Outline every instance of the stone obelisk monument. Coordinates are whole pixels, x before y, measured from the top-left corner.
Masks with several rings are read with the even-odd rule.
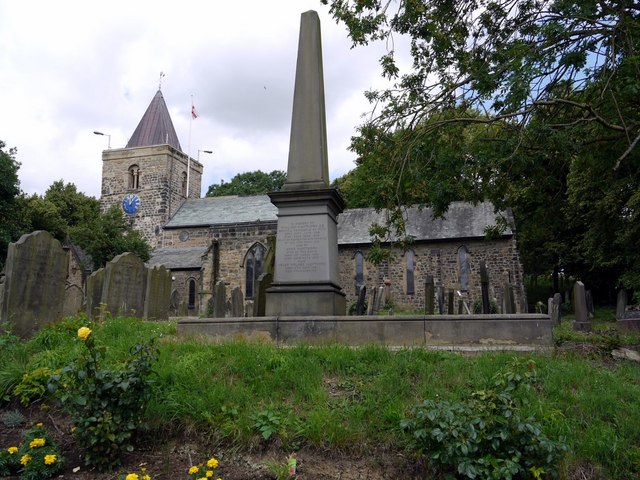
[[[272,202],[278,209],[278,217],[274,280],[271,288],[267,289],[266,306],[266,316],[303,316],[346,315],[345,295],[339,285],[337,230],[337,216],[343,211],[345,204],[338,191],[329,187],[328,164],[321,40],[319,17],[315,11],[302,13],[297,62],[287,179],[281,191],[269,193]]]

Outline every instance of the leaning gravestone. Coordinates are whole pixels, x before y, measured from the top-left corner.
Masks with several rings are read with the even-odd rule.
[[[371,292],[371,300],[368,307],[368,315],[377,315],[377,311],[376,306],[378,303],[377,299],[378,295],[378,289],[374,287]]]
[[[503,291],[503,304],[502,313],[507,314],[512,314],[516,313],[515,310],[515,301],[511,284],[508,282],[504,284]]]
[[[574,286],[573,291],[573,301],[575,318],[572,329],[582,331],[591,331],[591,324],[589,320],[589,315],[587,309],[585,286],[581,281],[577,281]]]
[[[213,314],[214,318],[225,318],[227,309],[226,296],[226,288],[224,282],[219,281],[215,284],[214,291],[214,310]]]
[[[625,289],[621,289],[617,294],[616,311],[616,318],[620,319],[626,310],[627,304],[627,293]]]
[[[240,287],[234,287],[231,292],[231,307],[230,311],[231,313],[231,317],[237,318],[244,317],[244,298]]]
[[[358,296],[356,304],[355,315],[364,315],[366,312],[366,291],[367,293],[366,285],[362,285],[358,292]]]
[[[144,300],[144,318],[148,320],[152,319],[161,320],[168,320],[169,316],[169,312],[170,298],[172,285],[171,272],[162,265],[147,269],[147,273],[146,290]]]
[[[548,313],[553,324],[556,325],[560,324],[561,318],[561,314],[562,296],[559,292],[553,295],[555,296],[548,298]]]
[[[137,317],[142,318],[144,314],[144,298],[146,290],[147,271],[142,260],[133,253],[128,252],[119,255],[106,264],[101,303],[105,304],[107,311],[114,315]]]
[[[23,338],[27,337],[39,328],[62,317],[65,292],[65,284],[68,271],[68,256],[58,241],[45,231],[38,231],[22,236],[17,242],[9,244],[5,268],[4,284],[0,301],[0,323],[7,322],[12,323],[14,333]]]

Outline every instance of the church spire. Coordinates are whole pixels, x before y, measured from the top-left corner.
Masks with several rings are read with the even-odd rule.
[[[169,144],[178,151],[182,151],[181,147],[160,88],[155,95],[137,127],[126,146],[128,148]]]

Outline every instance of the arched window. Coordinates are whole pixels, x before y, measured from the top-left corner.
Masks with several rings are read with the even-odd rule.
[[[465,246],[461,246],[458,250],[458,264],[459,268],[460,288],[463,291],[467,291],[469,288],[468,279],[469,275],[468,250]]]
[[[415,294],[415,281],[414,276],[415,264],[414,253],[412,250],[408,250],[405,255],[406,259],[406,294],[409,295]]]
[[[186,197],[187,195],[187,176],[186,172],[183,172],[181,175],[181,189],[182,195]]]
[[[259,243],[255,243],[249,250],[245,258],[246,290],[246,298],[250,299],[254,298],[256,291],[258,278],[263,272],[263,263],[266,252],[266,247]]]
[[[140,185],[140,170],[138,165],[131,165],[128,170],[128,189],[139,189]]]
[[[196,292],[196,282],[193,278],[188,281],[188,309],[191,310],[195,308]]]
[[[355,292],[357,296],[361,289],[364,284],[364,263],[363,254],[359,251],[354,255],[355,269]]]

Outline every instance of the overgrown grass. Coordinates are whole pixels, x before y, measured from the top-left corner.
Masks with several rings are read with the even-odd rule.
[[[157,336],[160,351],[157,380],[147,414],[151,428],[167,432],[183,430],[193,431],[224,448],[257,448],[275,441],[288,451],[307,446],[368,452],[381,447],[403,452],[407,441],[399,426],[413,406],[427,399],[463,400],[472,392],[485,388],[489,379],[513,359],[514,353],[486,353],[471,357],[416,348],[394,351],[374,346],[355,348],[340,346],[278,348],[268,344],[237,342],[214,344],[204,339],[183,339],[176,336],[176,324],[117,318],[101,323],[90,324],[95,340],[108,348],[108,361],[114,366],[120,365],[136,342]],[[640,367],[627,361],[613,360],[604,347],[585,356],[578,350],[559,350],[554,353],[532,355],[540,381],[527,398],[530,411],[540,420],[548,437],[565,436],[571,450],[563,467],[566,476],[578,466],[588,464],[599,469],[603,478],[621,479],[636,478],[640,470]],[[77,328],[87,320],[76,316],[45,329],[27,342],[18,342],[5,335],[0,340],[0,393],[8,398],[23,374],[39,367],[58,369],[73,360],[78,353]],[[570,332],[570,320],[566,320],[557,330],[560,341],[588,341],[605,346],[615,325],[609,321],[599,322],[607,327],[590,334]],[[638,336],[619,335],[614,343],[637,343]]]

